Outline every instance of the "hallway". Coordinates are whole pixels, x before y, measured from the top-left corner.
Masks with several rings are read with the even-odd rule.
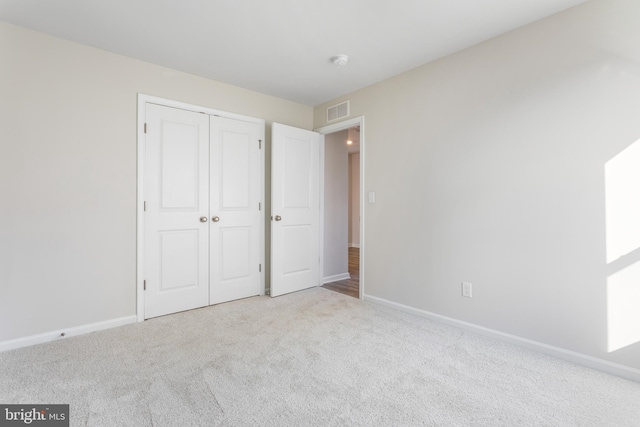
[[[348,250],[349,261],[348,262],[348,268],[351,278],[344,280],[325,284],[321,287],[356,298],[359,298],[359,248],[350,247]]]

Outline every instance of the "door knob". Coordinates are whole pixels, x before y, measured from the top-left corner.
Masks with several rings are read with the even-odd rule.
[[[211,218],[213,222],[219,222],[220,220],[221,219],[217,216],[215,216]]]
[[[207,222],[208,218],[205,216],[201,216],[200,218],[200,222],[204,223]]]
[[[282,217],[280,215],[276,215],[275,217],[275,221],[281,221]]]

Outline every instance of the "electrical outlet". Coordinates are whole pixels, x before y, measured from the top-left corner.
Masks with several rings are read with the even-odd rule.
[[[462,296],[465,297],[472,298],[472,283],[468,282],[462,282]]]

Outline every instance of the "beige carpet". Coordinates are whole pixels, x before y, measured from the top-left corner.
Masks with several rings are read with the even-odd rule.
[[[0,354],[0,403],[70,403],[72,426],[507,426],[640,426],[640,384],[578,366],[508,344],[492,341],[457,329],[318,288],[276,298],[258,297],[155,319],[133,325]]]

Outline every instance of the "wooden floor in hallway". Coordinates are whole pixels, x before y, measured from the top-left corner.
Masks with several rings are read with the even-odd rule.
[[[359,298],[359,248],[352,248],[354,247],[348,249],[348,268],[351,278],[344,280],[330,283],[323,285],[324,288],[350,296],[355,298]]]

